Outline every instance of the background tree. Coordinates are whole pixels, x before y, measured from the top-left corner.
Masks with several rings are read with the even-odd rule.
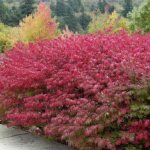
[[[99,0],[98,3],[98,7],[101,13],[105,13],[107,7],[108,10],[106,11],[111,14],[115,9],[114,5],[111,5],[111,3],[109,3],[105,0]]]
[[[122,11],[122,15],[125,17],[127,17],[128,13],[132,11],[133,9],[133,5],[132,0],[124,0],[124,6],[123,4],[124,10]]]
[[[57,21],[58,19],[60,29],[62,30],[66,29],[66,25],[68,28],[68,29],[74,32],[82,32],[83,30],[78,18],[81,14],[82,13],[80,12],[84,10],[82,6],[83,6],[80,0],[78,1],[71,0],[67,1],[61,0],[57,0],[55,9],[55,13],[57,17]],[[77,14],[79,15],[76,15]]]
[[[107,14],[100,14],[100,15],[95,17],[95,15],[92,19],[91,23],[89,25],[88,32],[90,33],[101,32],[105,32],[106,30],[110,30],[112,32],[117,32],[121,30],[125,30],[128,31],[129,29],[129,24],[127,19],[123,17],[121,17],[118,13],[114,11],[113,13],[109,15]]]
[[[64,25],[65,25],[63,28],[64,30],[65,26],[68,26],[69,30],[73,31],[74,32],[81,32],[82,28],[78,21],[78,19],[75,15],[73,10],[72,7],[69,6],[69,5],[65,5],[67,6],[66,9],[66,14],[68,15],[64,16],[64,20],[62,21],[64,21]]]
[[[68,3],[70,7],[71,7],[74,12],[82,12],[84,9],[83,5],[81,1],[82,0],[68,0]]]
[[[11,39],[9,37],[9,31],[10,31],[9,27],[5,25],[2,23],[0,23],[0,53],[5,51],[7,49],[11,47]]]
[[[85,30],[86,31],[89,24],[92,19],[91,18],[91,17],[84,12],[83,12],[79,18],[80,25],[82,26],[83,30]]]
[[[20,19],[21,21],[24,17],[28,16],[34,12],[35,6],[35,0],[23,0],[22,4],[20,5],[19,9],[20,13],[19,11],[20,15]]]
[[[88,33],[94,33],[104,30],[104,26],[108,18],[108,15],[104,14],[96,14],[98,15],[93,15],[92,18],[92,20],[89,24],[88,29]]]
[[[16,6],[12,6],[14,7],[10,8],[8,14],[9,12],[8,20],[7,21],[7,25],[11,26],[15,26],[19,25],[20,18],[20,14],[18,8]]]
[[[117,32],[123,30],[124,30],[128,31],[129,29],[129,24],[127,19],[121,16],[115,11],[110,15],[109,16],[105,24],[104,25],[104,29],[109,29],[109,27],[112,31],[113,32]]]
[[[131,28],[133,32],[141,30],[145,33],[150,32],[150,1],[148,0],[147,2],[143,4],[140,8],[135,10],[130,14],[131,24]]]
[[[56,5],[55,12],[56,16],[65,16],[66,14],[66,5],[64,0],[57,0]]]
[[[92,12],[96,10],[97,8],[97,6],[93,4],[92,4],[90,8],[90,12],[91,10]]]
[[[56,6],[54,1],[52,1],[51,0],[50,5],[51,14],[53,17],[56,16],[55,8]]]
[[[7,23],[7,16],[8,18],[7,13],[8,10],[3,1],[4,0],[0,0],[0,22]]]
[[[55,21],[51,16],[50,10],[48,6],[47,7],[44,3],[40,3],[36,12],[32,15],[27,16],[20,24],[20,33],[22,40],[22,41],[27,42],[32,42],[38,40],[48,39],[52,39],[56,37],[58,32],[57,27],[57,25]]]
[[[99,0],[98,5],[98,7],[101,13],[105,13],[105,9],[106,1],[104,0]]]
[[[115,5],[114,7],[113,5],[109,7],[109,11],[110,15],[114,10],[115,12]]]

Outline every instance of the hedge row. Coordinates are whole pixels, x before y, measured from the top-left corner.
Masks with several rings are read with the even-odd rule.
[[[137,149],[148,149],[150,146],[150,62],[150,34],[146,35],[129,35],[123,32],[116,34],[111,34],[79,35],[64,39],[59,38],[51,41],[43,41],[28,45],[19,44],[10,51],[5,53],[0,66],[0,101],[5,108],[6,112],[4,117],[8,125],[15,126],[30,127],[35,126],[45,135],[56,140],[67,142],[67,144],[80,150],[93,150],[108,149],[108,150],[128,148]]]

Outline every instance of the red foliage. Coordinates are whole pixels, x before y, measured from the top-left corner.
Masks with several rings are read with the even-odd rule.
[[[146,120],[146,119],[142,121],[131,122],[133,123],[129,126],[129,129],[127,133],[127,136],[122,137],[118,142],[117,140],[117,144],[130,144],[128,143],[135,145],[140,145],[144,144],[145,148],[146,148],[150,147],[150,120]]]
[[[138,144],[143,143],[144,140],[145,146],[146,147],[150,147],[150,120],[145,120],[143,121],[139,121],[132,123],[132,124],[129,130],[130,133],[135,133],[135,140],[133,142],[138,145]]]
[[[131,86],[145,84],[142,82],[149,82],[150,76],[150,35],[134,35],[130,36],[125,33],[118,33],[120,34],[105,35],[101,34],[95,35],[75,36],[65,39],[58,39],[51,41],[44,41],[33,44],[26,45],[18,44],[13,50],[6,53],[0,68],[0,101],[4,104],[8,111],[6,117],[10,125],[16,125],[28,127],[34,125],[43,129],[45,134],[45,135],[54,137],[60,140],[65,140],[71,145],[79,149],[84,149],[89,150],[93,149],[98,150],[103,148],[107,148],[112,150],[115,148],[111,140],[111,136],[103,136],[103,133],[113,124],[122,125],[124,116],[130,112],[130,99],[128,92]]]

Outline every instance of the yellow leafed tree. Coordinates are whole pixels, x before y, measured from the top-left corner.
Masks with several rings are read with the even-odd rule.
[[[129,31],[129,25],[128,20],[120,16],[119,15],[119,14],[114,11],[111,15],[105,14],[104,15],[102,14],[98,16],[94,16],[91,23],[90,24],[88,30],[89,33],[93,33],[101,31],[102,32],[108,30],[106,29],[111,29],[112,32],[117,32],[121,30],[124,30]]]
[[[11,44],[11,40],[8,35],[9,35],[10,28],[7,26],[1,23],[0,24],[0,53],[5,51],[5,50],[10,48],[12,43]]]
[[[121,30],[125,30],[128,31],[129,29],[129,25],[127,19],[123,18],[124,17],[119,16],[119,14],[114,11],[108,18],[108,20],[107,20],[105,25],[105,29],[109,28],[113,28],[112,29],[113,32],[117,32]]]
[[[104,29],[105,24],[108,18],[108,15],[104,14],[96,15],[95,14],[92,16],[92,20],[89,25],[88,30],[89,33],[93,33],[101,31],[105,30]]]
[[[23,20],[20,24],[19,30],[20,34],[21,41],[26,42],[33,42],[37,40],[52,39],[56,37],[58,33],[57,27],[57,23],[55,21],[51,16],[51,14],[50,10],[46,4],[42,3],[40,3],[38,7],[36,12],[32,15],[28,16],[25,18]]]

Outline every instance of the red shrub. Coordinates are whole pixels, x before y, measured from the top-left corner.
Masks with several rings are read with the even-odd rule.
[[[145,149],[149,147],[150,147],[150,120],[145,120],[143,121],[137,121],[132,123],[129,127],[129,131],[118,141],[117,142],[118,145],[123,144],[127,145],[126,144],[140,145],[144,144]]]
[[[129,94],[130,89],[135,86],[141,86],[149,82],[150,76],[150,35],[134,35],[130,36],[125,33],[118,33],[120,34],[107,35],[99,34],[97,35],[73,36],[67,39],[58,39],[51,41],[38,42],[34,44],[25,45],[19,44],[13,50],[6,53],[0,68],[0,100],[7,109],[6,120],[7,118],[9,125],[29,127],[34,125],[41,128],[47,136],[51,136],[59,140],[66,140],[71,145],[79,149],[91,150],[98,150],[104,148],[111,149],[111,150],[115,149],[115,143],[113,135],[114,131],[122,132],[121,125],[125,123],[125,119],[130,112],[130,104],[132,100]]]

